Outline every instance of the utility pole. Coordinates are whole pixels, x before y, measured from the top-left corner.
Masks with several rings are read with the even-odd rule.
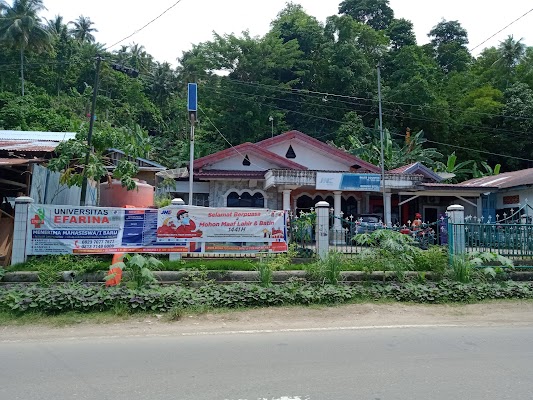
[[[99,82],[99,75],[102,58],[99,54],[96,58],[96,67],[92,101],[91,109],[90,118],[89,130],[87,140],[87,150],[83,172],[82,189],[81,187],[80,205],[85,207],[86,203],[86,196],[88,179],[87,178],[87,167],[89,163],[90,159],[90,154],[92,150],[92,136],[95,118],[95,110],[98,90]]]
[[[386,213],[386,209],[387,205],[385,187],[385,175],[384,152],[384,134],[383,130],[382,109],[381,84],[380,66],[378,63],[377,69],[378,91],[379,113],[379,118],[380,140],[380,152],[381,174],[382,187],[383,203],[383,215],[384,223],[388,224]]]
[[[275,136],[274,135],[274,126],[273,121],[274,123],[274,118],[271,116],[269,116],[269,120],[271,123],[271,137]]]

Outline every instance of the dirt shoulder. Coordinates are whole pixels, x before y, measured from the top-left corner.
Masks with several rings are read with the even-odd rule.
[[[487,303],[464,305],[416,305],[395,303],[385,304],[355,304],[332,307],[289,307],[267,308],[219,313],[210,313],[198,315],[184,315],[179,321],[170,321],[164,316],[159,315],[134,317],[126,321],[101,324],[89,323],[81,321],[76,325],[58,328],[40,325],[12,326],[0,326],[0,342],[34,341],[65,339],[143,337],[231,333],[239,331],[276,331],[290,329],[327,329],[361,327],[430,325],[489,326],[533,326],[533,301],[496,301]]]

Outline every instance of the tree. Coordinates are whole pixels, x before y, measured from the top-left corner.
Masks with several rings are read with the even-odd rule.
[[[8,46],[18,49],[20,54],[21,90],[22,97],[25,93],[24,82],[24,53],[26,49],[32,49],[38,52],[47,49],[50,43],[50,37],[48,33],[41,23],[38,13],[45,9],[42,0],[14,0],[13,5],[9,6],[5,1],[0,2],[0,42],[4,42]]]
[[[394,19],[388,27],[387,30],[387,34],[391,41],[391,46],[393,50],[398,50],[405,46],[416,45],[416,37],[413,30],[413,24],[411,21],[401,18],[403,19]]]
[[[471,56],[466,46],[469,42],[467,32],[458,21],[450,21],[442,20],[429,32],[428,36],[432,38],[431,43],[434,49],[437,61],[445,73],[451,72],[452,70],[459,71],[464,71],[471,60]]]
[[[443,44],[456,43],[463,46],[469,43],[467,31],[464,29],[458,21],[446,21],[444,19],[440,22],[429,32],[428,37],[432,38],[431,42],[434,47],[437,48]]]
[[[66,24],[64,24],[64,20],[62,16],[58,15],[57,15],[52,19],[47,20],[46,30],[53,36],[55,37],[59,37],[63,34],[65,34],[68,32],[68,28]]]
[[[82,15],[75,21],[68,22],[74,26],[70,31],[70,32],[77,41],[81,43],[87,42],[88,43],[95,43],[95,38],[92,32],[97,32],[99,31],[91,26],[94,24],[89,17],[86,17]]]
[[[382,30],[387,29],[394,17],[394,12],[389,5],[389,0],[343,0],[339,6],[339,14],[343,14],[351,16],[355,20],[368,25],[377,30]]]

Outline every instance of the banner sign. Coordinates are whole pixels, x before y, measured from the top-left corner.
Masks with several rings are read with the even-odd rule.
[[[316,183],[316,190],[333,190],[356,191],[372,191],[379,192],[381,189],[381,176],[378,174],[367,174],[345,173],[329,173],[317,172]]]
[[[188,206],[172,206],[161,209],[151,209],[41,205],[31,204],[29,210],[26,249],[28,255],[65,254],[104,254],[134,252],[151,253],[168,253],[209,252],[214,253],[241,252],[283,252],[287,250],[286,217],[285,212],[262,209],[222,209]]]

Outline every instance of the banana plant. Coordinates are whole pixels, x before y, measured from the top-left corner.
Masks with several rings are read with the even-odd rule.
[[[446,173],[449,177],[445,180],[447,181],[455,183],[465,180],[473,174],[474,166],[475,162],[472,160],[457,163],[457,157],[454,151],[453,153],[448,156],[446,164],[439,162],[437,163],[436,170],[437,173]]]

